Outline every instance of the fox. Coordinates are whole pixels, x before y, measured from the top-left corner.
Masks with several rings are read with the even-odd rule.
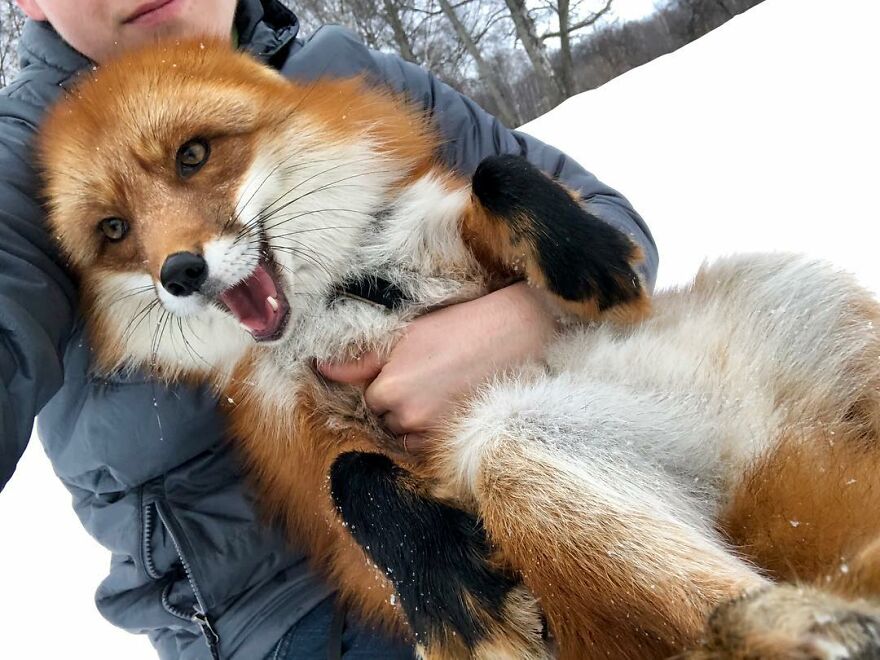
[[[337,590],[340,600],[361,618],[414,645],[423,659],[576,658],[880,658],[880,304],[853,276],[821,261],[786,253],[734,255],[704,265],[690,283],[650,295],[639,267],[643,255],[631,238],[604,222],[577,195],[518,155],[492,156],[467,175],[454,171],[437,155],[442,140],[430,116],[404,97],[360,77],[293,82],[224,43],[206,39],[149,45],[90,71],[46,115],[37,143],[49,228],[76,279],[98,373],[141,370],[162,381],[213,386],[266,520],[278,522]],[[425,455],[412,456],[366,407],[363,388],[325,381],[314,364],[350,359],[369,349],[385,354],[421,313],[475,298],[518,280],[527,281],[560,321],[544,359],[502,373],[469,395],[430,437]]]

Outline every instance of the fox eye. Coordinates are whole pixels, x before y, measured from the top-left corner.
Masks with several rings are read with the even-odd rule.
[[[177,170],[179,175],[184,178],[190,176],[196,172],[205,164],[210,154],[210,146],[206,140],[199,138],[195,138],[183,144],[178,150],[176,157]]]
[[[116,242],[122,240],[128,232],[129,227],[127,222],[121,218],[111,217],[101,221],[99,226],[106,238],[112,242]]]

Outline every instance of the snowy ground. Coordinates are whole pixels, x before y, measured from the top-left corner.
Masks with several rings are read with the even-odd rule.
[[[661,287],[688,280],[704,258],[742,250],[798,250],[825,257],[857,273],[865,284],[880,293],[880,261],[875,254],[880,214],[873,197],[880,181],[880,103],[875,66],[880,57],[875,31],[880,21],[880,3],[863,0],[817,0],[769,0],[682,50],[628,73],[598,90],[581,95],[528,126],[529,132],[559,146],[629,197],[650,224],[661,250]],[[146,640],[116,630],[100,618],[93,604],[93,591],[109,567],[109,555],[84,533],[70,507],[70,498],[53,474],[38,443],[34,440],[0,501],[0,580],[0,657],[21,660],[87,655],[94,660],[155,658]]]
[[[662,255],[659,282],[663,287],[689,280],[703,259],[737,251],[797,250],[823,257],[857,273],[864,283],[880,294],[880,267],[875,242],[880,236],[880,211],[873,197],[880,184],[880,92],[876,68],[880,51],[873,29],[880,17],[880,3],[861,0],[838,0],[832,5],[821,0],[768,0],[688,46],[615,79],[599,89],[574,97],[524,129],[572,155],[600,178],[624,193],[649,223]]]

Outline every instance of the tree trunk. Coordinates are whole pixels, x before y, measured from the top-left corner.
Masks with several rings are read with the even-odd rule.
[[[614,0],[605,0],[605,5],[598,11],[586,18],[574,24],[571,23],[570,0],[557,0],[556,7],[559,19],[559,33],[547,34],[543,37],[558,36],[560,40],[560,49],[561,69],[560,74],[561,84],[567,96],[576,93],[573,71],[573,61],[571,49],[571,33],[593,25],[609,12]]]
[[[438,0],[442,11],[452,25],[456,33],[475,63],[481,80],[485,83],[492,98],[495,102],[498,109],[498,117],[506,126],[514,127],[519,124],[518,117],[509,96],[498,81],[490,67],[483,57],[479,48],[471,35],[459,18],[448,0]]]
[[[566,98],[567,93],[556,77],[543,43],[537,34],[534,23],[527,10],[524,0],[505,0],[516,29],[517,34],[525,49],[540,83],[550,109]]]
[[[392,29],[396,45],[397,44],[401,57],[410,62],[418,64],[409,39],[399,14],[398,7],[394,4],[392,0],[383,0],[384,13]]]
[[[573,62],[571,49],[570,32],[570,4],[569,0],[557,0],[558,4],[559,27],[560,31],[560,78],[561,86],[566,97],[574,95]]]

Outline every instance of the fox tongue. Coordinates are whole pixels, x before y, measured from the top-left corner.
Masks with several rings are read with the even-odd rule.
[[[265,332],[272,324],[277,312],[277,306],[273,306],[267,298],[277,299],[278,295],[275,282],[261,263],[250,277],[220,294],[220,299],[238,320],[253,333],[258,335]]]

